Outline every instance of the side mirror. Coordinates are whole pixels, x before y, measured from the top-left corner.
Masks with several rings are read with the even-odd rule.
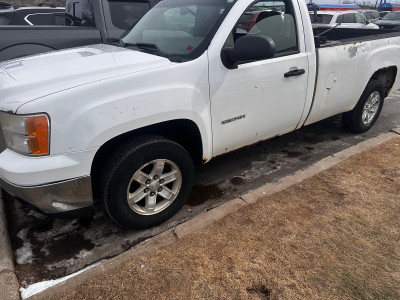
[[[237,68],[237,65],[241,63],[256,61],[271,58],[275,55],[275,49],[276,49],[274,41],[270,37],[261,35],[247,35],[237,39],[234,45],[234,48],[226,48],[221,51],[221,57],[223,61],[225,66],[232,69]]]
[[[367,19],[365,23],[366,25],[370,24],[370,21],[368,20]]]

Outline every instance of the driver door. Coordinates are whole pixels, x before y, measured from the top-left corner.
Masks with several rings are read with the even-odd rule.
[[[300,52],[303,35],[298,32],[295,24],[297,16],[296,17],[290,1],[259,1],[249,7],[243,14],[225,43],[224,47],[232,47],[235,41],[242,36],[254,34],[270,36],[274,41],[277,48],[274,57],[265,60],[243,63],[232,69],[221,63],[210,63],[209,69],[211,109],[212,113],[213,147],[215,156],[256,142],[294,130],[299,123],[305,105],[308,74],[308,59],[304,49]],[[258,14],[254,24],[243,26],[242,20],[248,19],[249,14]],[[287,75],[298,73],[298,75],[290,76]],[[292,72],[298,70],[303,72]]]

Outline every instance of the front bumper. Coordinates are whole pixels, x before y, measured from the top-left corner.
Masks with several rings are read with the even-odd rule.
[[[82,177],[40,185],[28,186],[21,186],[13,184],[0,177],[0,186],[8,193],[14,197],[35,207],[46,214],[52,214],[61,215],[65,213],[72,213],[71,216],[74,216],[73,211],[91,210],[93,206],[93,200],[90,175]]]

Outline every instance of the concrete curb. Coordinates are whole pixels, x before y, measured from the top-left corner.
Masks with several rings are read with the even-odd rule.
[[[379,145],[393,138],[398,137],[395,133],[386,133],[360,143],[326,158],[305,169],[283,178],[276,183],[268,184],[262,187],[233,200],[227,202],[211,210],[199,215],[176,227],[167,231],[162,234],[140,244],[124,253],[86,271],[68,280],[58,284],[44,291],[29,298],[30,300],[43,299],[50,299],[57,295],[61,295],[67,291],[70,291],[91,278],[97,275],[101,275],[106,271],[113,269],[129,261],[133,255],[154,251],[176,242],[185,237],[198,231],[247,205],[260,201],[266,196],[283,190],[297,183],[313,176],[340,163],[345,159],[360,153],[366,150]]]
[[[16,276],[14,272],[14,266],[12,250],[11,249],[6,217],[4,209],[4,203],[0,190],[0,300],[9,300],[20,299],[19,288],[19,284]]]
[[[400,135],[400,128],[395,128],[390,131],[391,132],[392,132],[396,134]]]

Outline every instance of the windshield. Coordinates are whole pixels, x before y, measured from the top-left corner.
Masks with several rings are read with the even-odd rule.
[[[122,39],[122,44],[127,47],[132,47],[137,50],[146,52],[157,55],[166,57],[174,61],[181,61],[194,59],[201,55],[206,49],[212,38],[229,10],[236,0],[165,0],[159,3],[148,12]]]
[[[390,13],[389,13],[382,18],[382,20],[400,20],[400,13],[392,12]]]

